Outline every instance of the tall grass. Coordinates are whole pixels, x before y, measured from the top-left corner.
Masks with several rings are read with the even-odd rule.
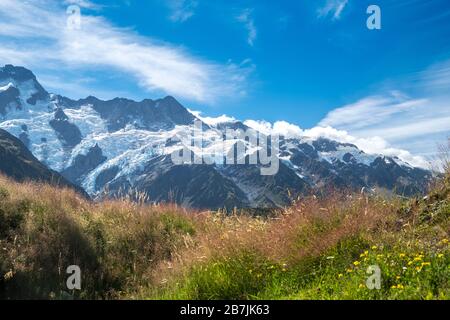
[[[448,299],[450,295],[448,280],[450,275],[448,243],[450,204],[447,184],[441,183],[428,198],[411,200],[387,199],[375,196],[359,195],[344,196],[337,194],[331,195],[325,200],[319,200],[313,197],[301,201],[286,209],[281,216],[270,219],[260,219],[231,216],[213,216],[206,220],[207,230],[198,237],[199,245],[184,251],[184,255],[169,269],[161,270],[161,286],[143,291],[138,297],[157,299],[405,299]],[[367,267],[377,265],[381,270],[383,284],[381,290],[369,290],[365,283],[368,277]]]
[[[195,232],[194,224],[195,216],[169,206],[163,207],[138,205],[126,200],[109,201],[98,204],[88,202],[70,190],[53,188],[45,185],[27,183],[19,184],[0,176],[0,297],[8,299],[19,298],[31,299],[36,298],[83,298],[100,299],[121,297],[128,291],[149,284],[155,265],[164,260],[170,261],[176,248],[184,243],[184,238],[193,236]],[[82,290],[69,292],[66,287],[66,268],[71,265],[79,265],[82,271]]]
[[[373,195],[332,193],[324,200],[313,196],[299,200],[276,214],[264,217],[208,212],[195,212],[168,205],[161,206],[138,203],[125,199],[95,203],[87,201],[68,189],[57,189],[44,185],[29,183],[19,184],[0,176],[0,298],[91,299],[133,298],[150,299],[443,299],[449,299],[449,243],[450,184],[448,177],[438,182],[427,198],[407,200]],[[65,271],[69,265],[79,265],[82,271],[82,291],[69,291],[64,284],[67,278]],[[367,267],[378,265],[382,273],[382,289],[370,291],[365,285]]]

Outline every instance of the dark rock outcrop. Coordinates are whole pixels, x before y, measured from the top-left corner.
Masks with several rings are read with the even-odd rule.
[[[76,186],[68,181],[58,173],[49,169],[35,158],[22,142],[7,132],[0,129],[0,173],[1,173],[18,181],[32,181],[48,183],[57,186],[73,188],[85,197],[89,197],[81,188]]]
[[[62,171],[61,174],[70,181],[77,184],[81,184],[84,176],[93,170],[101,164],[107,159],[103,154],[101,148],[96,144],[94,147],[90,148],[86,155],[78,155],[74,160],[71,166]]]

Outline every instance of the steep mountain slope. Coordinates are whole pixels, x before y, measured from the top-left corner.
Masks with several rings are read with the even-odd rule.
[[[73,188],[85,196],[88,196],[81,188],[74,185],[68,181],[58,173],[52,170],[50,170],[36,159],[20,140],[11,135],[7,132],[0,129],[0,172],[19,181],[24,181],[29,180],[48,183],[54,185]]]
[[[279,146],[272,148],[275,159],[279,162],[276,174],[267,176],[261,175],[262,165],[252,164],[247,160],[260,149],[253,139],[257,132],[223,141],[230,129],[244,131],[249,128],[240,121],[231,121],[199,124],[200,120],[172,97],[155,100],[147,99],[139,102],[121,98],[105,101],[92,97],[76,100],[48,93],[38,82],[32,72],[23,68],[9,65],[0,69],[0,127],[20,139],[40,161],[60,173],[73,183],[82,187],[94,198],[111,197],[126,194],[146,193],[148,201],[158,202],[173,201],[188,207],[211,208],[252,207],[256,208],[279,207],[290,203],[291,198],[333,187],[355,189],[377,187],[405,195],[410,195],[423,192],[432,174],[428,171],[413,167],[399,159],[380,155],[366,154],[353,145],[321,138],[317,139],[306,137],[291,138],[281,137]],[[192,165],[177,165],[170,156],[183,150],[192,152],[194,158],[204,160]],[[232,165],[225,160],[231,153]],[[243,164],[235,164],[238,159],[245,160]],[[243,154],[237,154],[237,149],[242,149]]]

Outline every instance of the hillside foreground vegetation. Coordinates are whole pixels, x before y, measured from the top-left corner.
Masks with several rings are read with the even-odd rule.
[[[450,173],[435,183],[428,196],[409,199],[361,194],[333,194],[323,200],[312,196],[293,202],[292,206],[265,217],[215,212],[196,212],[169,205],[148,205],[123,199],[98,203],[88,201],[71,190],[34,183],[18,183],[0,175],[0,299],[449,299],[450,257],[449,253]],[[82,270],[82,289],[70,291],[66,287],[66,267],[77,264]],[[381,271],[381,289],[368,289],[366,283],[368,266],[377,265]]]

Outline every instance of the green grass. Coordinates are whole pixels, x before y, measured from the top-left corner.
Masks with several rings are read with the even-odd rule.
[[[450,258],[447,244],[426,253],[414,252],[405,253],[401,248],[388,248],[374,245],[366,250],[366,246],[361,246],[358,258],[353,258],[347,250],[356,249],[345,244],[340,244],[326,255],[313,259],[305,259],[296,264],[288,265],[264,259],[259,254],[244,252],[218,259],[212,259],[207,263],[195,266],[181,278],[158,293],[154,293],[153,299],[303,299],[448,299],[450,295],[448,280],[450,276],[449,262]],[[368,266],[377,265],[381,270],[381,290],[368,289],[365,282],[371,274],[367,274]]]
[[[368,207],[382,215],[363,216],[368,213],[354,203],[336,209],[335,202],[325,216],[315,215],[306,219],[295,220],[298,224],[293,223],[287,218],[290,231],[285,230],[286,225],[276,226],[277,232],[286,237],[282,242],[289,250],[267,250],[267,247],[276,246],[270,242],[270,237],[261,246],[248,239],[242,244],[227,244],[233,249],[213,253],[207,261],[191,263],[170,282],[144,292],[141,297],[153,299],[346,299],[450,299],[450,250],[448,238],[449,230],[450,203],[446,186],[438,195],[419,200],[415,199],[405,202],[376,199]],[[380,290],[367,288],[366,281],[373,271],[368,273],[370,266],[377,266],[381,272],[381,286]],[[311,207],[312,212],[316,212],[317,208]]]
[[[279,215],[266,218],[208,213],[198,214],[170,206],[150,206],[135,204],[125,200],[96,203],[88,202],[69,190],[29,183],[19,184],[0,176],[0,299],[231,299],[450,299],[450,257],[449,247],[450,181],[444,180],[433,189],[427,198],[404,200],[374,197],[333,195],[324,200],[309,198],[293,205]],[[69,265],[79,265],[82,271],[82,291],[67,291],[65,284],[68,275],[64,272]],[[368,266],[378,266],[381,271],[381,290],[367,289]]]

